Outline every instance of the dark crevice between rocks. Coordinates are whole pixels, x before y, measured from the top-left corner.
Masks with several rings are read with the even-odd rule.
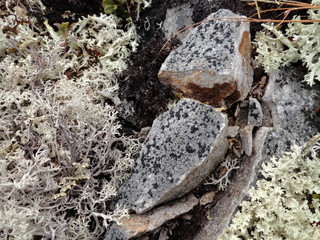
[[[140,129],[147,126],[151,126],[154,119],[161,113],[165,111],[170,100],[174,98],[171,88],[160,83],[157,77],[159,69],[171,50],[178,45],[174,43],[160,53],[160,51],[166,41],[160,27],[165,19],[166,9],[187,1],[179,0],[172,0],[162,1],[156,0],[152,2],[152,7],[144,10],[140,13],[140,18],[134,21],[137,28],[138,33],[141,38],[137,52],[133,53],[130,58],[129,65],[127,69],[119,79],[120,93],[120,99],[126,101],[118,108],[121,118],[126,120],[136,127]],[[150,23],[150,28],[146,29],[146,22]],[[131,114],[128,114],[128,108],[131,108]]]
[[[122,102],[118,110],[122,119],[125,119],[137,128],[140,129],[147,126],[151,126],[154,119],[162,112],[166,110],[169,101],[174,98],[170,87],[161,84],[157,77],[157,75],[163,61],[164,61],[168,53],[159,53],[159,49],[161,48],[161,37],[157,37],[146,43],[141,43],[137,53],[134,53],[131,57],[130,65],[127,70],[123,73],[123,77],[118,78],[120,87],[119,96]],[[133,108],[130,114],[126,114],[129,108]]]

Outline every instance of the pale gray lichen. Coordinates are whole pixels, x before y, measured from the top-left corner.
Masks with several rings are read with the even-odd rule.
[[[223,174],[217,178],[215,177],[215,173],[214,173],[209,176],[204,184],[205,185],[218,185],[219,190],[220,190],[224,191],[228,186],[230,183],[230,176],[232,171],[238,169],[239,167],[239,161],[237,158],[233,158],[230,156],[229,156],[220,164],[219,168],[222,168],[223,170]]]
[[[288,152],[278,159],[272,158],[270,162],[264,163],[262,167],[262,174],[265,179],[258,180],[255,187],[249,191],[250,200],[241,202],[240,209],[235,215],[230,226],[219,238],[219,240],[248,239],[286,239],[290,240],[311,239],[319,239],[320,233],[320,187],[319,183],[320,177],[320,135],[317,135],[302,147],[294,146],[291,152]]]
[[[304,80],[307,84],[311,85],[315,84],[315,80],[320,80],[320,52],[319,48],[320,44],[320,40],[318,36],[320,29],[320,22],[309,23],[293,22],[288,24],[287,28],[282,31],[278,29],[272,24],[262,24],[266,31],[256,33],[255,43],[258,55],[256,58],[258,63],[262,64],[266,71],[269,73],[276,71],[281,66],[286,66],[299,60],[301,60],[303,64],[309,71],[305,76]],[[320,14],[319,9],[310,9],[307,11],[309,20],[320,20]],[[311,4],[320,5],[320,0],[313,0]],[[294,16],[292,20],[301,20],[300,16]]]
[[[8,14],[1,17],[0,46],[0,200],[0,239],[28,240],[37,237],[43,239],[97,239],[105,230],[111,220],[116,221],[127,214],[125,209],[119,205],[114,211],[109,211],[107,201],[116,195],[118,187],[127,176],[139,148],[139,141],[135,138],[120,135],[121,126],[117,120],[117,113],[114,107],[107,104],[106,98],[115,102],[120,100],[117,96],[118,85],[114,75],[122,72],[126,67],[126,61],[131,52],[136,50],[138,37],[134,25],[128,24],[124,29],[119,27],[120,19],[112,15],[88,16],[73,24],[65,35],[58,34],[45,22],[46,29],[42,29],[35,19],[28,14],[23,14],[31,7],[43,7],[40,0],[28,0],[25,7],[20,1],[10,0],[7,5]],[[17,8],[19,12],[19,18],[26,21],[18,23],[16,16]]]

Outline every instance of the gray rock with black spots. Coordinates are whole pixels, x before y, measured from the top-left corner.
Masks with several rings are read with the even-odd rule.
[[[302,145],[304,143],[320,131],[320,119],[316,112],[317,107],[320,105],[320,88],[316,85],[311,87],[301,81],[304,75],[302,72],[294,68],[288,68],[283,68],[278,73],[270,74],[269,81],[264,95],[262,99],[262,103],[266,103],[271,111],[273,127],[272,131],[268,135],[265,145],[264,154],[266,160],[273,156],[279,157],[282,152],[290,150],[292,144]]]
[[[119,190],[119,198],[118,202],[124,205],[138,213],[144,213],[155,206],[160,204],[182,196],[199,185],[222,160],[227,149],[228,143],[226,138],[227,120],[226,116],[212,107],[195,100],[189,99],[182,99],[173,108],[159,116],[154,122],[148,136],[143,145],[131,176]]]
[[[259,102],[256,98],[249,98],[249,106],[248,121],[248,125],[251,125],[259,127],[261,126],[263,119],[263,113],[262,108]]]
[[[176,93],[182,93],[183,96],[199,100],[203,102],[207,102],[211,105],[215,106],[230,105],[237,101],[245,99],[250,90],[253,79],[253,72],[251,64],[251,47],[249,23],[239,21],[239,18],[243,17],[225,9],[222,9],[209,15],[203,23],[191,30],[189,35],[182,40],[182,45],[170,52],[170,54],[162,65],[158,75],[158,77],[162,83],[171,85]]]
[[[266,87],[265,93],[262,99],[261,104],[272,113],[270,115],[265,113],[263,122],[272,122],[271,126],[266,127],[262,124],[252,136],[253,125],[248,125],[243,128],[242,132],[245,137],[243,140],[245,144],[244,149],[247,155],[242,155],[240,159],[241,165],[233,180],[222,196],[210,211],[212,219],[205,225],[194,239],[197,240],[208,240],[217,239],[228,225],[242,201],[248,192],[251,186],[255,186],[255,182],[258,178],[263,177],[260,173],[262,162],[270,161],[274,157],[278,157],[282,155],[284,151],[289,151],[293,143],[300,146],[320,131],[320,119],[315,110],[320,104],[320,90],[319,86],[313,86],[312,88],[301,82],[304,73],[293,67],[287,68],[283,68],[277,73],[270,74],[269,80]],[[265,121],[266,117],[271,117],[269,121]]]

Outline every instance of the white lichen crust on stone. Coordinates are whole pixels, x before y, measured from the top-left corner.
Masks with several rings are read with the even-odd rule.
[[[300,81],[303,77],[303,73],[297,69],[290,67],[283,67],[279,73],[270,74],[269,81],[262,99],[262,103],[268,107],[271,111],[273,130],[268,134],[263,155],[264,157],[264,161],[267,161],[269,157],[274,156],[278,157],[281,152],[290,150],[290,146],[292,143],[301,145],[306,141],[319,132],[320,120],[317,116],[315,110],[320,104],[319,94],[320,88],[307,86]]]
[[[248,123],[249,125],[253,125],[258,127],[261,126],[263,119],[263,112],[261,106],[259,102],[256,98],[249,98],[249,108],[248,119]]]

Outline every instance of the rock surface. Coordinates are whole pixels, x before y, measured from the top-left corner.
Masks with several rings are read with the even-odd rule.
[[[319,116],[316,116],[316,109],[320,104],[320,91],[319,86],[309,87],[300,81],[303,79],[303,73],[293,68],[283,68],[279,73],[270,75],[269,82],[267,86],[266,91],[262,100],[269,108],[271,110],[272,120],[274,128],[272,132],[270,132],[266,140],[264,152],[263,155],[266,161],[270,156],[279,156],[281,152],[290,150],[291,143],[301,145],[317,134],[320,130],[320,120]]]
[[[142,213],[147,211],[155,206],[173,199],[180,197],[199,185],[210,173],[222,159],[228,147],[228,143],[226,139],[227,119],[222,113],[217,111],[212,107],[191,99],[182,99],[173,108],[159,116],[154,122],[147,138],[142,147],[131,176],[124,185],[119,188],[119,202],[138,213]]]
[[[206,205],[212,202],[216,194],[216,192],[214,191],[210,191],[212,192],[209,192],[205,194],[200,198],[199,203],[201,205]]]
[[[263,119],[263,115],[262,108],[259,102],[256,98],[249,98],[249,109],[248,120],[248,124],[256,126],[261,126]]]
[[[248,156],[252,155],[253,141],[252,133],[254,125],[248,125],[239,131],[241,140],[241,154],[244,153]]]
[[[253,78],[253,71],[251,65],[251,49],[250,42],[249,23],[245,22],[233,21],[229,19],[218,19],[220,20],[208,21],[194,28],[177,49],[173,50],[162,65],[158,75],[159,79],[165,84],[170,84],[177,93],[181,93],[185,96],[205,102],[215,106],[228,105],[236,101],[245,99],[250,89]],[[228,18],[232,17],[237,18],[242,17],[224,9],[207,16],[207,19],[221,18],[225,17]]]
[[[198,199],[191,194],[186,196],[181,199],[177,200],[173,203],[171,205],[159,207],[152,210],[147,213],[141,215],[137,214],[132,215],[128,218],[124,218],[119,220],[119,226],[113,224],[108,230],[104,240],[112,240],[116,239],[121,240],[127,240],[136,237],[140,236],[145,233],[152,231],[156,229],[169,220],[188,212],[193,209],[194,206],[198,204]]]
[[[257,131],[252,139],[252,143],[246,145],[245,149],[250,151],[252,145],[251,156],[242,156],[240,168],[229,186],[217,203],[211,210],[212,221],[209,221],[194,240],[209,240],[216,239],[223,231],[227,226],[238,206],[258,177],[260,162],[267,161],[273,156],[279,156],[281,152],[289,150],[292,142],[299,144],[303,143],[319,132],[320,124],[319,120],[315,120],[315,109],[320,103],[320,89],[316,87],[311,89],[301,82],[303,76],[301,72],[292,68],[286,68],[277,74],[271,75],[267,87],[265,94],[262,99],[262,103],[267,106],[271,112],[272,121],[274,127],[260,127]],[[240,135],[247,136],[251,139],[252,124],[247,126],[240,130]],[[245,131],[248,127],[248,135],[241,131]],[[264,119],[262,122],[269,122]],[[243,140],[248,142],[248,139]]]
[[[173,8],[167,9],[165,22],[163,22],[162,29],[165,35],[165,38],[168,39],[174,34],[180,30],[193,24],[192,17],[193,13],[193,9],[191,7],[190,3],[187,3],[183,4]],[[176,35],[176,36],[180,41],[188,35],[188,32],[181,32]]]
[[[234,138],[239,132],[240,127],[238,126],[228,126],[227,131],[227,136],[231,138]]]
[[[215,240],[223,231],[228,225],[234,213],[241,202],[247,193],[250,187],[253,183],[256,177],[256,171],[257,171],[259,162],[262,160],[262,154],[264,142],[268,132],[271,129],[267,127],[263,127],[258,130],[255,138],[252,155],[250,157],[246,156],[242,157],[241,161],[241,165],[230,185],[222,194],[223,195],[215,205],[210,211],[210,215],[212,220],[208,222],[194,239],[195,240]]]

